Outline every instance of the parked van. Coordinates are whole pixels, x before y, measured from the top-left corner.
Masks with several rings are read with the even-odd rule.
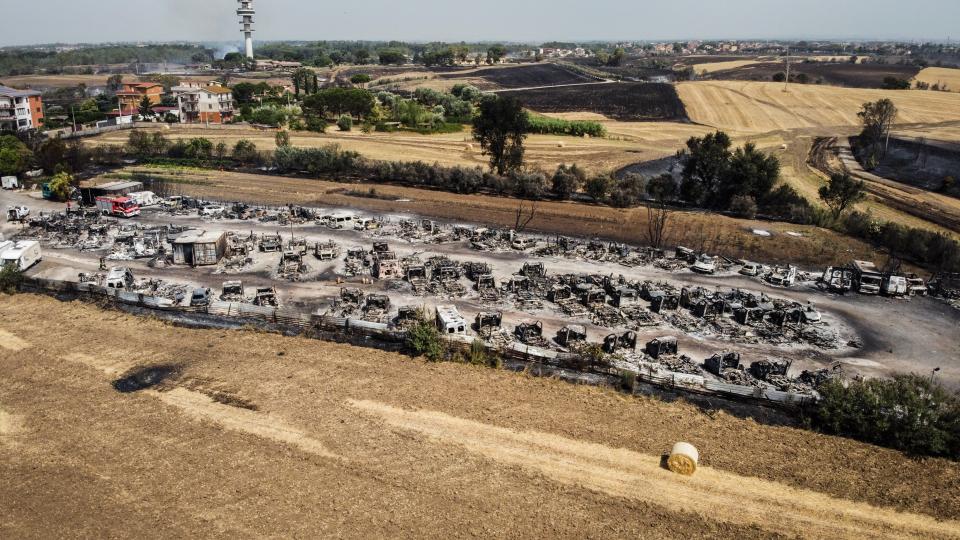
[[[887,296],[907,296],[909,292],[907,280],[905,276],[889,275],[884,278],[882,284],[882,293]]]
[[[154,206],[159,205],[162,199],[158,197],[151,191],[143,191],[139,192],[135,192],[128,194],[128,197],[134,201],[138,205],[142,207]]]
[[[42,257],[41,248],[39,242],[35,241],[18,241],[13,245],[6,248],[0,255],[0,260],[3,266],[10,265],[15,265],[19,270],[24,271],[41,261]]]
[[[0,180],[0,186],[3,189],[16,189],[20,187],[17,176],[3,176]]]
[[[343,229],[353,229],[354,216],[347,214],[336,214],[328,218],[328,227],[332,229],[342,230]]]

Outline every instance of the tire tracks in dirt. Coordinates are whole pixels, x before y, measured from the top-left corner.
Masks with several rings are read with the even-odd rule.
[[[0,348],[2,348],[14,352],[18,352],[30,347],[32,344],[10,332],[0,328]]]
[[[960,538],[960,522],[938,521],[931,517],[880,508],[774,482],[703,467],[692,477],[681,477],[662,468],[658,457],[538,432],[519,432],[427,410],[406,410],[378,402],[350,400],[348,404],[396,428],[417,432],[441,443],[454,444],[493,460],[539,473],[555,481],[607,494],[661,506],[673,512],[690,513],[737,525],[753,525],[776,534],[802,537],[835,538]]]

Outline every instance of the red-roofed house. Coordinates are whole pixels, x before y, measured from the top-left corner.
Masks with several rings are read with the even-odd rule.
[[[152,105],[158,104],[162,101],[163,88],[162,84],[146,82],[148,83],[124,83],[122,90],[116,93],[120,103],[122,110],[137,109],[144,97],[147,97]]]

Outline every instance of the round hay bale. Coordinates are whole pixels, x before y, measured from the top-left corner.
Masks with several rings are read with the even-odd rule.
[[[464,148],[465,151],[469,152],[474,150],[474,148],[473,144],[466,144]]]
[[[558,142],[557,145],[558,148],[563,148],[565,147],[565,143],[561,141],[562,142]]]
[[[667,466],[669,470],[675,473],[687,476],[693,475],[696,470],[698,462],[699,454],[698,450],[691,444],[684,442],[676,442],[667,461]]]

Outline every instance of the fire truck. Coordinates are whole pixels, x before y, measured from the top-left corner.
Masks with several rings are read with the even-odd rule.
[[[97,209],[103,214],[118,217],[130,218],[140,215],[140,206],[130,198],[126,197],[96,197],[96,203]]]

